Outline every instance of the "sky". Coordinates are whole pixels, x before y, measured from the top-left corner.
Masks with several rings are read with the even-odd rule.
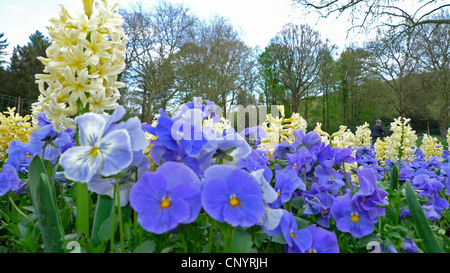
[[[353,42],[360,42],[360,39],[346,38],[349,25],[344,18],[337,19],[333,18],[318,21],[314,15],[306,17],[296,8],[292,6],[293,0],[168,0],[177,3],[182,3],[200,17],[208,18],[216,14],[230,19],[231,23],[242,32],[242,38],[249,46],[254,47],[259,46],[262,50],[285,24],[291,22],[300,24],[307,23],[321,33],[323,39],[327,38],[338,46],[339,52]],[[6,50],[11,54],[14,47],[18,45],[23,46],[29,42],[29,36],[37,30],[41,31],[45,36],[49,36],[46,27],[50,25],[49,19],[58,16],[60,9],[58,4],[62,4],[72,13],[83,9],[82,0],[0,0],[0,33],[4,33],[10,45]],[[109,0],[109,3],[117,2],[123,8],[127,8],[138,0]],[[139,0],[146,6],[152,6],[157,0]],[[9,56],[4,60],[9,61]]]

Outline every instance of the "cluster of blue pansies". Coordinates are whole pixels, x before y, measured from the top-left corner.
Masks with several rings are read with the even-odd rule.
[[[321,136],[315,132],[293,131],[295,139],[277,144],[270,160],[265,150],[258,147],[265,133],[261,126],[250,128],[238,133],[232,128],[219,132],[208,126],[203,126],[205,118],[220,123],[216,105],[211,100],[202,105],[195,99],[183,105],[177,115],[171,116],[161,109],[156,127],[142,122],[136,117],[124,120],[125,109],[119,105],[111,114],[86,113],[75,118],[78,130],[57,130],[42,112],[37,116],[39,127],[31,136],[29,143],[11,142],[8,151],[8,158],[0,175],[0,196],[11,190],[20,193],[26,185],[18,176],[27,172],[32,158],[36,153],[53,164],[59,164],[64,170],[56,173],[57,179],[62,182],[77,182],[86,183],[89,190],[98,194],[113,197],[115,187],[119,182],[120,196],[120,206],[131,205],[143,229],[156,234],[171,232],[181,224],[193,223],[200,214],[206,214],[215,221],[245,228],[258,225],[269,236],[281,236],[285,242],[284,247],[286,252],[340,252],[336,231],[360,239],[373,233],[380,218],[385,216],[385,209],[388,204],[388,192],[380,187],[378,182],[389,173],[394,163],[389,160],[381,164],[375,158],[374,148],[358,148],[355,153],[352,147],[344,148],[333,147],[321,141]],[[426,216],[433,221],[438,220],[443,211],[449,208],[448,202],[437,193],[444,189],[447,196],[450,192],[450,167],[447,150],[442,158],[433,158],[428,161],[418,148],[413,163],[401,162],[400,180],[409,180],[421,199],[426,203],[422,205]],[[145,131],[157,137],[151,141],[151,159],[157,166],[156,170],[151,172],[149,159],[142,153],[149,145]],[[417,252],[417,245],[407,236],[403,244],[403,252]],[[303,217],[313,217],[314,223],[302,227],[297,220]],[[382,245],[384,252],[398,252],[392,245]],[[410,217],[408,209],[402,209],[400,217]],[[352,169],[344,166],[354,166],[355,162],[359,167]]]

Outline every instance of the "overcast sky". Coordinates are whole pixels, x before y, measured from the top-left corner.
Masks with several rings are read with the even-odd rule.
[[[349,26],[343,18],[339,20],[333,19],[324,20],[317,24],[317,19],[313,16],[308,17],[302,16],[300,11],[292,6],[293,0],[169,0],[173,2],[181,2],[200,17],[207,18],[216,14],[229,18],[236,28],[241,29],[243,39],[248,45],[253,47],[258,46],[263,49],[282,27],[286,23],[290,22],[299,23],[307,23],[320,32],[323,38],[327,38],[338,46],[340,51],[353,42],[360,42],[360,39],[346,39],[347,30]],[[38,30],[48,37],[46,26],[50,25],[49,18],[58,16],[60,10],[59,3],[63,4],[71,13],[83,9],[82,0],[0,0],[0,33],[4,33],[10,45],[7,49],[10,54],[16,45],[23,46],[29,42],[29,36]],[[120,0],[114,1],[110,0],[109,3],[117,2],[125,9],[137,0]],[[145,5],[152,6],[157,0],[141,0]],[[6,57],[5,62],[10,60]]]

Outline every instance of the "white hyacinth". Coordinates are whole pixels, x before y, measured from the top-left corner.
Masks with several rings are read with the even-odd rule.
[[[389,158],[394,161],[401,160],[405,160],[409,162],[414,160],[413,155],[416,149],[416,142],[418,138],[417,136],[408,123],[409,123],[410,119],[406,119],[399,117],[391,123],[391,127],[390,130],[394,132],[391,136],[385,138],[384,142],[378,139],[375,147],[377,154],[377,158]]]
[[[353,146],[355,150],[361,147],[363,147],[370,148],[371,144],[371,128],[370,130],[369,125],[366,121],[363,125],[357,127],[356,131],[355,132],[355,141]]]
[[[102,113],[106,110],[114,109],[120,96],[119,89],[125,86],[122,82],[117,81],[117,77],[125,69],[126,37],[121,27],[124,22],[123,18],[114,11],[118,6],[109,7],[107,0],[95,3],[96,10],[93,9],[93,1],[85,1],[85,13],[70,15],[62,4],[59,18],[50,19],[52,26],[48,26],[51,44],[46,51],[47,57],[37,58],[45,65],[44,74],[36,74],[36,82],[42,95],[36,104],[41,106],[46,115],[53,120],[55,128],[60,124],[68,128],[75,128],[76,124],[73,119],[81,110],[86,108],[89,112]]]

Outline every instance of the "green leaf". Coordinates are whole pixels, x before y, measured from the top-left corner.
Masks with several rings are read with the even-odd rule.
[[[33,202],[34,205],[35,203],[34,201],[37,195],[37,190],[39,183],[41,174],[46,174],[46,170],[44,164],[42,160],[39,156],[35,155],[32,160],[29,167],[29,174],[28,172],[29,178],[29,184],[31,195]]]
[[[277,235],[272,237],[272,242],[278,243],[283,245],[286,244],[287,244],[287,243],[282,233],[281,233]]]
[[[39,156],[35,155],[33,158],[29,168],[29,180],[30,190],[32,197],[33,205],[35,206],[37,217],[40,227],[42,238],[43,239],[46,251],[52,253],[64,253],[63,244],[64,231],[62,227],[54,198],[52,192],[49,179],[46,173],[44,164],[42,160]]]
[[[8,252],[8,248],[4,246],[0,246],[0,253],[7,253]]]
[[[105,242],[111,239],[111,224],[112,218],[110,215],[108,218],[103,221],[99,228],[98,235],[99,242]],[[115,217],[115,221],[114,232],[116,231],[118,224],[118,217]]]
[[[371,234],[362,238],[357,241],[357,246],[360,247],[367,247],[369,243],[370,242],[374,241],[375,242],[382,243],[382,239],[377,235],[375,234]]]
[[[443,251],[433,232],[425,215],[422,208],[419,203],[416,197],[414,190],[412,188],[409,179],[406,184],[406,198],[409,209],[414,222],[415,227],[419,238],[423,240],[422,245],[423,243],[424,252],[429,253],[443,253]]]
[[[303,202],[303,200],[302,196],[297,196],[291,199],[291,206],[296,209],[299,210],[301,209],[301,206]]]
[[[250,253],[252,248],[253,243],[252,238],[250,234],[239,227],[236,227],[234,233],[232,240],[231,252],[234,253]]]
[[[106,195],[98,195],[97,199],[97,203],[93,223],[91,239],[94,245],[97,246],[104,240],[100,240],[99,235],[100,228],[103,223],[104,223],[106,219],[111,216],[112,209],[113,203],[113,199]],[[106,240],[110,238],[111,237],[107,237]],[[110,223],[111,219],[109,222]],[[110,226],[109,229],[110,231]],[[106,238],[101,238],[104,239]]]
[[[390,188],[393,190],[397,190],[399,185],[399,173],[398,169],[396,165],[394,165],[391,171],[390,184]]]
[[[294,217],[297,223],[298,227],[298,229],[303,229],[307,227],[312,224],[310,222],[302,218],[295,216]]]
[[[144,242],[139,246],[135,249],[134,253],[153,253],[155,249],[156,245],[154,241],[150,240],[148,240]]]

